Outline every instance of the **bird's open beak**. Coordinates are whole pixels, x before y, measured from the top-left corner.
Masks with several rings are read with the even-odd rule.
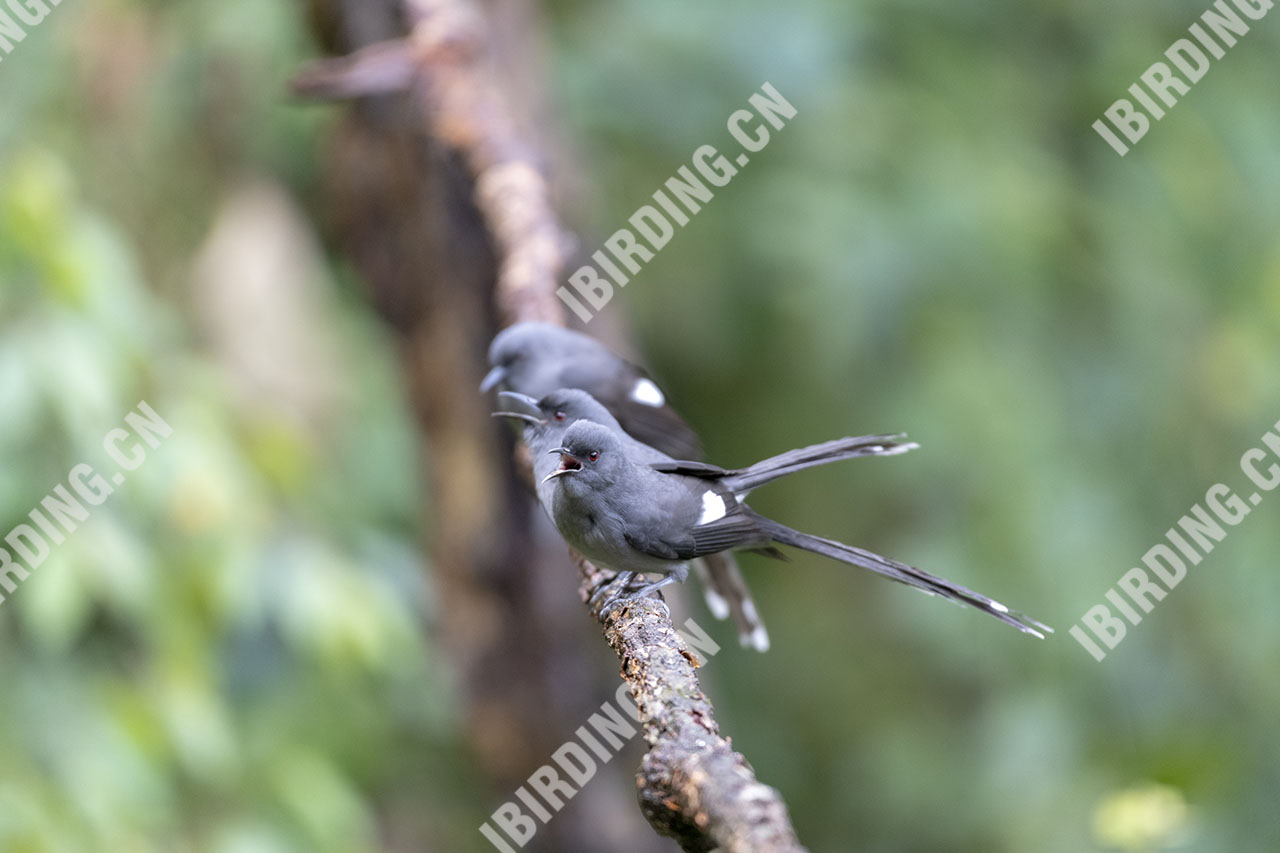
[[[493,417],[505,417],[522,421],[533,426],[542,426],[546,424],[546,420],[540,417],[541,412],[535,399],[527,395],[509,391],[501,391],[497,396],[505,402],[511,402],[515,404],[511,409],[493,412]],[[518,411],[514,409],[522,409],[525,411]]]
[[[517,392],[504,390],[498,393],[498,397],[507,401],[513,402],[526,411],[532,413],[536,413],[540,412],[537,400],[531,396]]]
[[[543,483],[560,476],[580,471],[582,468],[582,463],[565,448],[561,447],[550,450],[549,453],[558,453],[561,455],[560,464],[558,468],[544,478]]]
[[[493,417],[503,417],[522,421],[532,426],[543,426],[546,422],[543,420],[524,413],[505,411],[496,411],[490,414]]]
[[[485,393],[489,391],[506,378],[506,369],[500,365],[491,369],[486,375],[482,381],[480,388],[481,393]]]

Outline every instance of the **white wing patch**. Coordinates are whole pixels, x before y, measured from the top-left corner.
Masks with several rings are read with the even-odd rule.
[[[714,492],[709,490],[703,494],[701,515],[697,524],[701,526],[715,521],[726,516],[726,508],[724,500]]]
[[[641,404],[653,407],[662,407],[665,403],[665,397],[656,384],[647,378],[642,378],[636,382],[630,395],[632,400]]]

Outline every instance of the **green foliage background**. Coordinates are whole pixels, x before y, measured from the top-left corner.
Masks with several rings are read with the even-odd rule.
[[[1088,126],[1206,7],[1182,0],[1144,9],[1073,3],[803,0],[793,4],[645,2],[550,7],[549,87],[572,150],[558,177],[579,189],[565,216],[592,249],[704,143],[731,146],[723,120],[767,79],[800,114],[615,300],[675,403],[701,431],[714,459],[730,465],[838,434],[907,430],[923,449],[906,457],[813,472],[760,493],[754,505],[780,519],[910,561],[1007,600],[1060,629],[1041,644],[964,611],[802,555],[783,566],[744,559],[775,642],[767,656],[727,649],[705,670],[724,726],[766,781],[781,788],[812,850],[1073,852],[1174,841],[1193,851],[1272,851],[1280,838],[1280,680],[1276,498],[1263,502],[1107,660],[1097,664],[1064,633],[1216,481],[1245,490],[1237,459],[1280,419],[1280,113],[1273,107],[1279,19],[1267,16],[1122,160]],[[0,609],[0,850],[361,850],[428,835],[448,850],[480,849],[474,828],[493,806],[468,767],[446,669],[432,648],[430,571],[418,549],[415,447],[391,349],[340,261],[319,254],[324,336],[343,367],[340,396],[320,426],[247,405],[212,352],[190,289],[194,260],[234,186],[267,181],[317,219],[318,149],[333,112],[288,104],[284,82],[313,51],[297,4],[67,0],[0,64],[0,523],[7,532],[79,461],[101,462],[101,436],[144,398],[175,427],[174,438]]]

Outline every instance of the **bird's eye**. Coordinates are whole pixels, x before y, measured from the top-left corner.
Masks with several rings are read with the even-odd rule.
[[[588,459],[593,462],[597,460],[600,455],[598,451],[591,451],[588,455]]]
[[[556,411],[553,416],[556,421],[564,421],[566,418],[566,413],[562,411]]]

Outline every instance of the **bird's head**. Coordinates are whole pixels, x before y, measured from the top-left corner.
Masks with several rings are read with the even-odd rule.
[[[527,395],[509,391],[500,392],[498,396],[507,407],[504,411],[493,412],[494,416],[505,417],[522,421],[531,428],[552,428],[557,434],[579,420],[591,421],[615,429],[622,429],[617,421],[606,408],[587,392],[576,389],[559,389],[537,400]]]
[[[585,420],[578,420],[566,430],[561,446],[549,451],[560,455],[559,466],[543,480],[558,479],[569,488],[587,490],[597,488],[611,481],[625,463],[622,443],[614,429],[604,425]]]
[[[488,360],[491,368],[479,387],[482,393],[500,385],[510,388],[510,380],[534,350],[540,324],[530,323],[517,323],[501,331],[492,341],[488,353]]]
[[[590,345],[590,338],[576,332],[551,324],[535,322],[521,322],[508,327],[495,336],[489,348],[488,359],[491,369],[482,382],[479,390],[486,392],[500,385],[508,389],[534,394],[543,393],[548,389],[529,387],[531,380],[534,385],[541,384],[535,377],[538,371],[534,368],[539,362],[556,361],[573,358]]]

